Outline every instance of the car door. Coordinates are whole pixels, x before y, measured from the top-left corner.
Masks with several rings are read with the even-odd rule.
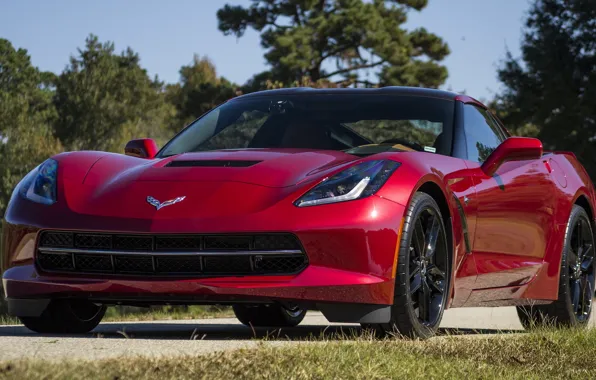
[[[478,274],[474,288],[479,289],[521,285],[531,280],[541,266],[548,240],[554,227],[553,213],[555,204],[554,187],[548,170],[542,159],[507,162],[499,167],[494,175],[490,177],[480,172],[480,166],[492,152],[507,136],[495,118],[486,110],[466,103],[463,107],[464,127],[468,157],[467,164],[470,168],[477,168],[479,172],[475,177],[477,204],[476,230],[474,235],[473,250]]]

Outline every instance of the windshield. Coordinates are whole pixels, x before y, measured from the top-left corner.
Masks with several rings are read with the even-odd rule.
[[[230,149],[294,148],[320,150],[343,150],[353,154],[367,155],[390,150],[417,150],[447,155],[451,154],[451,142],[454,104],[452,100],[407,95],[317,94],[300,95],[267,95],[234,99],[216,108],[194,122],[167,144],[158,156],[165,157],[183,153]]]

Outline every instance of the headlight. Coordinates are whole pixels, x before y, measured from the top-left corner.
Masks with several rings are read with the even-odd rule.
[[[25,177],[20,185],[19,190],[21,196],[34,202],[50,205],[56,202],[56,189],[58,162],[52,159],[48,159]]]
[[[390,160],[374,160],[365,162],[353,166],[336,174],[333,176],[325,179],[311,190],[295,202],[296,206],[301,207],[319,205],[352,200],[369,196],[377,192],[390,176],[401,164]]]

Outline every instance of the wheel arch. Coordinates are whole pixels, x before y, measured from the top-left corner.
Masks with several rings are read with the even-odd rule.
[[[573,209],[575,205],[581,206],[586,212],[592,223],[593,234],[595,230],[594,209],[590,200],[589,193],[585,187],[580,187],[576,190],[575,195],[571,196],[572,192],[568,193],[570,201],[565,203],[565,207],[560,207],[556,214],[557,233],[553,235],[552,246],[545,252],[544,261],[545,266],[543,270],[539,271],[535,279],[531,281],[523,297],[527,299],[536,299],[555,300],[558,298],[560,277],[561,263],[564,247],[567,228]]]
[[[431,196],[437,203],[441,212],[441,216],[445,222],[451,224],[450,220],[451,218],[451,213],[447,199],[446,195],[440,186],[436,183],[432,181],[428,181],[423,183],[417,188],[415,192],[423,192]],[[450,246],[452,243],[452,231],[449,231],[448,236]]]
[[[412,196],[417,192],[423,192],[429,195],[437,202],[443,219],[445,224],[445,229],[447,233],[447,240],[451,280],[449,285],[450,287],[449,294],[446,307],[448,308],[454,296],[454,278],[455,272],[454,268],[455,262],[455,256],[454,235],[452,215],[451,209],[447,200],[447,196],[444,190],[437,182],[431,180],[427,180],[421,182],[417,188],[412,192]]]
[[[573,205],[577,205],[581,207],[585,210],[592,225],[592,234],[596,236],[596,221],[594,218],[594,211],[593,206],[589,200],[588,195],[583,192],[579,192],[576,196]]]
[[[588,214],[589,217],[592,222],[594,222],[594,213],[593,208],[590,202],[588,197],[585,193],[581,192],[580,193],[576,195],[575,200],[573,203],[575,205],[581,206]]]
[[[418,191],[429,195],[436,201],[445,224],[451,271],[449,296],[447,307],[451,304],[454,296],[455,271],[460,239],[464,239],[463,232],[460,237],[461,222],[457,207],[454,201],[454,196],[445,185],[446,180],[442,171],[427,167],[418,161],[412,161],[411,165],[402,165],[399,177],[394,175],[379,192],[378,196],[394,201],[407,209],[411,203],[414,196]],[[403,219],[401,225],[397,226],[398,236],[393,273],[395,273],[397,262],[399,243],[402,235]]]

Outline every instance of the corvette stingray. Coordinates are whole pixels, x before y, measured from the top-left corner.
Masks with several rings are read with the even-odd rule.
[[[308,310],[319,310],[331,322],[359,323],[382,334],[395,331],[410,337],[429,337],[436,333],[446,308],[474,306],[516,306],[524,327],[536,326],[548,320],[565,326],[585,326],[591,316],[594,291],[594,187],[573,153],[545,151],[538,138],[513,137],[487,107],[471,97],[438,90],[402,87],[375,89],[287,89],[258,92],[231,99],[191,123],[160,149],[149,137],[128,142],[122,154],[93,151],[66,152],[50,157],[22,179],[11,197],[3,223],[2,280],[9,311],[33,331],[44,333],[85,333],[98,326],[108,305],[218,304],[231,305],[238,319],[246,325],[288,327],[299,324]]]

